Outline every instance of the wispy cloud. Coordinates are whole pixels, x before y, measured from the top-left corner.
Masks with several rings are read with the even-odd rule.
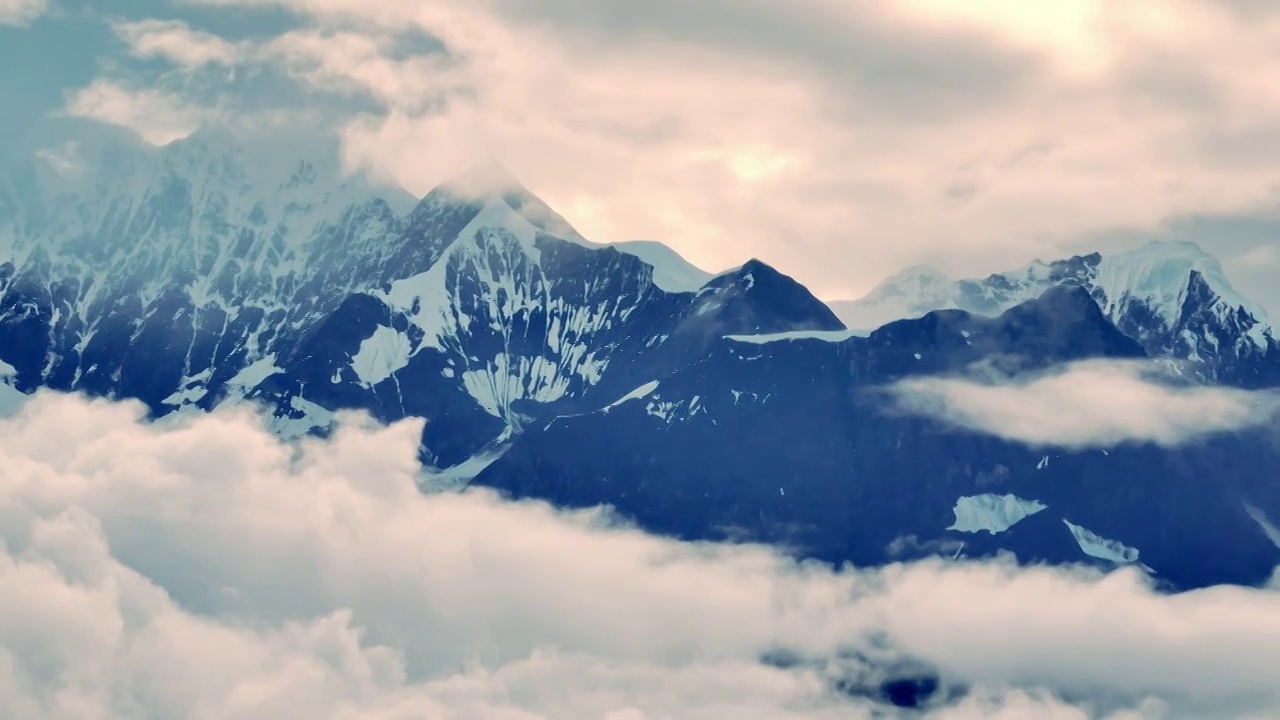
[[[952,425],[1033,445],[1073,448],[1108,447],[1131,442],[1176,446],[1219,433],[1237,431],[1271,424],[1280,414],[1280,394],[1269,391],[1247,391],[1218,386],[1191,386],[1170,383],[1171,378],[1147,362],[1092,360],[1074,363],[1043,374],[1020,377],[992,377],[930,376],[905,379],[886,389],[897,411],[936,419]]]
[[[200,126],[203,115],[202,111],[181,94],[154,88],[134,87],[108,80],[101,79],[70,94],[65,111],[70,115],[92,119],[129,128],[149,143],[161,145],[188,135]]]
[[[134,22],[119,22],[113,25],[116,34],[129,45],[131,54],[140,58],[161,57],[181,66],[198,67],[209,64],[233,65],[242,58],[243,47],[210,33],[194,30],[183,22],[148,19]]]
[[[329,441],[307,440],[299,457],[244,414],[222,413],[148,425],[141,407],[47,394],[34,397],[19,417],[0,423],[0,667],[0,716],[52,718],[157,716],[263,718],[285,715],[324,718],[708,718],[820,720],[873,717],[873,700],[836,689],[869,687],[902,667],[930,668],[965,697],[927,712],[927,718],[1104,717],[1115,720],[1262,717],[1280,703],[1272,672],[1280,661],[1280,594],[1268,590],[1221,588],[1172,596],[1156,594],[1136,570],[1115,573],[931,561],[864,572],[798,565],[762,547],[680,543],[614,525],[597,512],[562,513],[538,503],[509,503],[483,490],[424,496],[415,485],[418,423],[378,428],[353,418]],[[761,663],[763,655],[793,657],[795,663]]]
[[[45,14],[49,8],[47,0],[0,0],[0,25],[6,25],[22,27],[28,25],[37,18]]]

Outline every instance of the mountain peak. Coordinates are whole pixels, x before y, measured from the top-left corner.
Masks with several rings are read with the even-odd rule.
[[[586,240],[567,220],[531,191],[502,163],[491,155],[487,155],[461,171],[450,176],[438,185],[427,197],[431,198],[446,197],[450,200],[484,206],[496,200],[504,204],[540,231],[580,244],[594,247],[595,243]]]
[[[1098,265],[1095,283],[1106,295],[1105,312],[1112,314],[1119,305],[1128,299],[1139,299],[1149,304],[1171,328],[1181,315],[1193,273],[1197,273],[1227,307],[1242,309],[1263,325],[1269,321],[1263,308],[1239,294],[1230,283],[1218,259],[1205,251],[1197,243],[1186,241],[1153,241],[1131,251],[1104,256]]]

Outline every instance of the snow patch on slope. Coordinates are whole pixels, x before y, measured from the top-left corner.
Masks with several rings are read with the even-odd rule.
[[[842,342],[852,337],[861,336],[857,331],[845,330],[826,331],[814,330],[802,330],[777,333],[750,335],[726,335],[725,339],[736,342],[751,344],[762,344],[785,341],[806,340],[817,340],[827,342]]]
[[[1259,526],[1262,531],[1271,542],[1280,550],[1280,529],[1272,523],[1266,514],[1260,509],[1246,503],[1245,508],[1247,513]]]
[[[957,499],[954,509],[956,521],[946,529],[961,532],[974,533],[985,531],[993,535],[1007,530],[1020,521],[1048,507],[1036,500],[1023,499],[1011,494],[1001,496],[992,494],[983,494],[974,496],[963,496]]]
[[[512,403],[522,400],[550,403],[565,397],[576,383],[597,384],[609,360],[591,350],[587,339],[629,315],[630,308],[617,313],[598,303],[575,305],[551,296],[540,265],[541,254],[535,244],[539,230],[503,200],[491,197],[428,271],[393,283],[382,299],[424,331],[424,340],[409,352],[409,357],[428,349],[445,353],[463,365],[457,372],[466,390],[488,414],[513,420]],[[545,344],[537,355],[512,353],[519,327],[526,327],[530,317],[545,313],[547,320]],[[500,338],[502,351],[485,357],[474,356],[466,339],[481,332]],[[480,282],[477,291],[464,297],[458,278],[465,274]],[[463,300],[476,304],[469,313]]]
[[[1072,523],[1064,519],[1063,521],[1069,529],[1080,548],[1086,555],[1118,564],[1130,564],[1138,562],[1139,551],[1118,541],[1105,538],[1083,527]]]
[[[370,337],[363,341],[358,351],[352,358],[351,367],[362,384],[366,387],[373,387],[408,365],[412,348],[410,339],[402,332],[386,326],[379,326]]]
[[[659,381],[654,380],[647,383],[637,388],[621,398],[602,408],[602,412],[608,413],[612,409],[632,400],[643,399],[655,391],[660,385]]]
[[[298,439],[316,430],[326,430],[332,426],[335,416],[333,412],[315,403],[295,395],[275,418],[270,421],[269,427],[272,432],[285,439]]]

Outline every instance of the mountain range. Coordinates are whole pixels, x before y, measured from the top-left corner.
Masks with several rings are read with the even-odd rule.
[[[116,141],[81,148],[74,168],[36,156],[0,178],[0,413],[11,413],[39,387],[142,401],[155,418],[249,402],[265,405],[273,429],[285,438],[327,431],[339,410],[361,409],[384,421],[423,417],[424,491],[443,491],[473,483],[567,507],[606,505],[650,530],[685,538],[765,541],[825,562],[875,564],[938,554],[961,558],[1011,551],[1022,560],[1137,566],[1175,587],[1264,582],[1280,561],[1272,517],[1280,517],[1277,447],[1265,431],[1220,434],[1176,449],[1134,442],[1096,450],[1041,449],[895,411],[881,390],[905,379],[962,374],[994,363],[1023,372],[1049,371],[1071,361],[1158,359],[1193,383],[1256,389],[1280,385],[1280,348],[1264,312],[1232,289],[1218,263],[1194,245],[1158,243],[1120,255],[1085,255],[960,282],[920,267],[891,278],[862,300],[833,307],[758,259],[716,275],[698,270],[659,242],[594,244],[498,166],[480,166],[418,199],[342,169],[338,151],[255,146],[220,130],[204,130],[159,149]]]

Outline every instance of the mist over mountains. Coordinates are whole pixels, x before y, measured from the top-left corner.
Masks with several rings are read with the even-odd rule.
[[[824,561],[864,565],[931,555],[976,556],[1011,550],[1024,561],[1138,563],[1175,587],[1264,582],[1280,559],[1265,518],[1280,517],[1270,388],[1280,382],[1280,349],[1264,312],[1234,291],[1212,256],[1189,244],[1151,244],[1126,254],[1080,256],[974,281],[951,281],[927,270],[910,269],[838,314],[792,279],[755,260],[717,275],[701,272],[658,243],[594,244],[496,164],[481,165],[416,201],[343,170],[335,153],[297,158],[291,146],[268,151],[215,128],[157,149],[106,143],[73,171],[41,159],[5,180],[0,213],[5,260],[0,277],[0,352],[10,399],[39,388],[142,401],[155,418],[250,402],[267,407],[274,431],[287,438],[329,431],[337,411],[360,409],[385,422],[424,417],[422,455],[431,488],[480,484],[571,508],[606,504],[649,529],[686,539],[763,540]],[[1054,413],[1024,418],[1038,431],[1015,433],[1003,417],[1045,387],[1096,400],[1077,404],[1077,426],[1111,428],[1083,443],[1056,427]],[[1099,367],[1120,401],[1157,393],[1142,413],[1159,413],[1173,429],[1138,427],[1152,418],[1121,414],[1093,390],[1099,379]],[[983,532],[965,531],[965,513],[982,515]]]

